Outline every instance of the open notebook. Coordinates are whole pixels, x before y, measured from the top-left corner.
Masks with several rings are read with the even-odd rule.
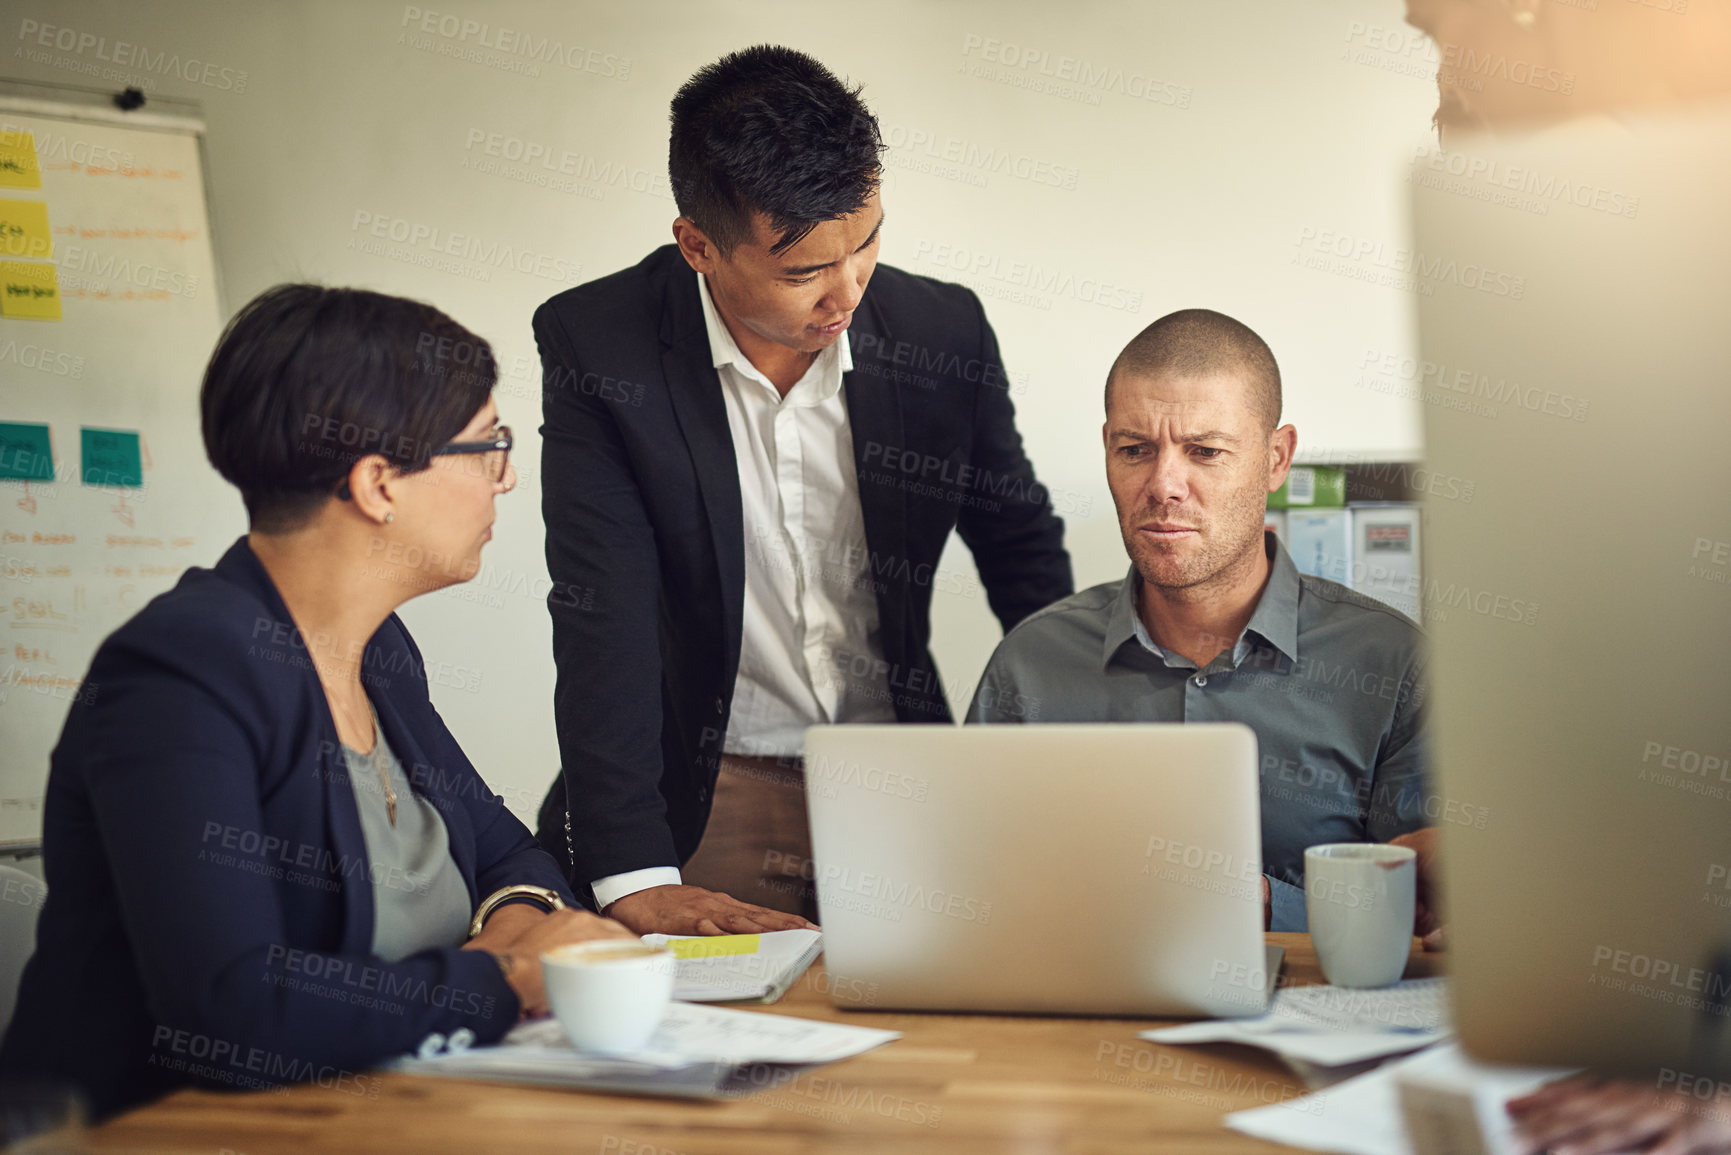
[[[803,974],[822,950],[822,936],[818,931],[800,929],[757,934],[714,936],[674,936],[655,934],[642,936],[646,944],[670,944],[677,959],[673,999],[688,1002],[775,1002]]]

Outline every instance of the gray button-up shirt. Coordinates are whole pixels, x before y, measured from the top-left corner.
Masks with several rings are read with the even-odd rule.
[[[1421,709],[1425,695],[1423,641],[1419,628],[1397,610],[1331,581],[1301,574],[1272,533],[1265,535],[1271,574],[1250,621],[1235,642],[1201,669],[1188,659],[1160,648],[1148,634],[1136,610],[1140,579],[1133,567],[1124,580],[1095,586],[1055,603],[1024,620],[1000,643],[982,677],[969,713],[969,722],[1242,722],[1255,730],[1259,745],[1263,868],[1271,881],[1274,930],[1304,930],[1303,851],[1319,843],[1388,840],[1442,817],[1425,784],[1426,764]]]

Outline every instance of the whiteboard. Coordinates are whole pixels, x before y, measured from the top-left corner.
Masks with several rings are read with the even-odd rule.
[[[44,99],[0,92],[0,154],[9,155],[28,132],[39,170],[40,188],[0,187],[0,200],[45,203],[61,305],[59,321],[0,317],[0,423],[47,426],[52,450],[52,480],[0,480],[0,613],[5,651],[0,667],[0,845],[38,841],[49,756],[74,698],[102,692],[83,680],[98,644],[153,596],[171,587],[190,564],[208,564],[245,528],[243,512],[205,458],[197,412],[202,369],[221,330],[222,317],[201,162],[201,121],[148,107],[133,114],[77,99]],[[140,473],[96,470],[103,447],[126,444],[136,432]],[[83,429],[99,431],[87,464]]]

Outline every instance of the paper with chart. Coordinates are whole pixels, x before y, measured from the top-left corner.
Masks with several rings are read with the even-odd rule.
[[[694,1067],[716,1073],[703,1076],[716,1084],[737,1068],[758,1065],[817,1065],[853,1057],[901,1037],[898,1032],[770,1014],[676,1002],[671,1005],[655,1035],[641,1051],[623,1057],[603,1058],[582,1055],[571,1046],[555,1018],[526,1022],[513,1029],[497,1044],[424,1058],[404,1058],[391,1065],[393,1070],[476,1079],[583,1087],[620,1086],[621,1079],[638,1081],[642,1090],[653,1091],[660,1076]]]
[[[1520,1150],[1512,1142],[1512,1125],[1503,1108],[1507,1101],[1570,1072],[1560,1070],[1502,1066],[1473,1062],[1453,1043],[1435,1046],[1308,1096],[1226,1115],[1226,1127],[1271,1142],[1348,1155],[1412,1155],[1417,1150],[1502,1152]],[[1452,1110],[1464,1110],[1471,1118],[1451,1120],[1437,1114],[1437,1103],[1414,1102],[1413,1092],[1448,1090]],[[1425,1132],[1419,1138],[1430,1142],[1414,1142],[1415,1126]]]
[[[0,572],[7,589],[0,605],[0,708],[0,844],[38,840],[49,754],[72,704],[101,693],[83,681],[97,644],[192,565],[210,566],[246,527],[241,503],[207,463],[198,422],[198,382],[223,324],[199,151],[200,124],[163,101],[132,114],[121,114],[106,98],[22,99],[0,91],[0,460]]]
[[[1286,1059],[1333,1068],[1417,1050],[1449,1036],[1446,978],[1410,979],[1379,990],[1360,990],[1322,985],[1283,988],[1273,997],[1268,1013],[1258,1018],[1201,1022],[1142,1032],[1139,1037],[1164,1044],[1235,1043],[1266,1049]]]

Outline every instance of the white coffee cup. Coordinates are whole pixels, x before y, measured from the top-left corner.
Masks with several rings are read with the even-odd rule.
[[[1331,984],[1344,987],[1371,988],[1387,986],[1401,979],[1409,955],[1414,923],[1416,895],[1416,854],[1411,848],[1372,843],[1338,843],[1309,847],[1305,852],[1305,887],[1309,931],[1324,975]]]
[[[544,985],[553,1011],[571,1044],[582,1052],[617,1055],[639,1050],[652,1038],[671,1000],[674,984],[675,960],[671,948],[624,940],[602,940],[566,945],[541,955]]]

